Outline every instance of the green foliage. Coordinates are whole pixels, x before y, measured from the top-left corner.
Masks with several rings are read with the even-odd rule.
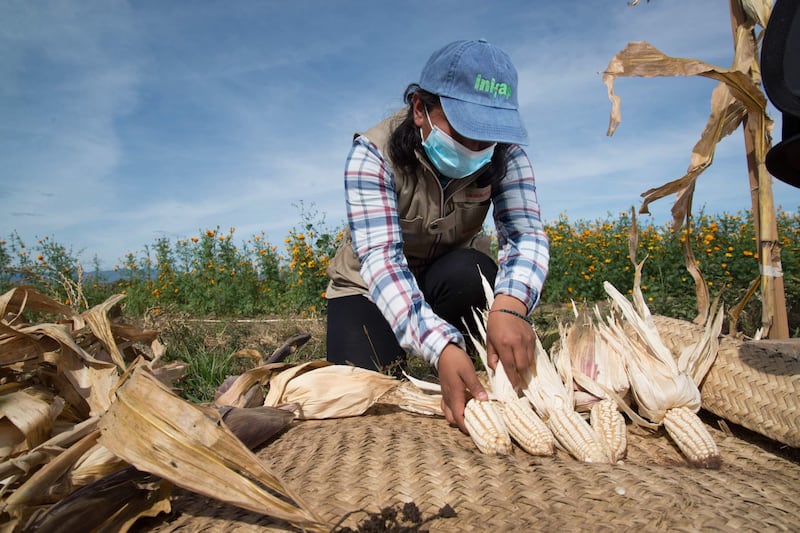
[[[177,313],[200,317],[246,317],[272,315],[311,317],[325,314],[326,269],[343,239],[344,229],[327,227],[324,217],[300,204],[300,223],[291,229],[280,247],[271,243],[263,232],[238,243],[234,227],[223,233],[219,227],[200,231],[196,237],[174,241],[161,237],[138,252],[127,254],[119,271],[120,279],[112,283],[102,279],[95,263],[95,275],[84,275],[76,253],[46,237],[28,249],[16,233],[0,243],[0,288],[5,290],[18,283],[33,283],[47,294],[76,307],[98,303],[112,294],[123,292],[126,315],[137,316]],[[669,225],[659,227],[639,221],[638,261],[646,259],[641,287],[653,312],[688,320],[696,314],[695,283],[685,268],[681,244],[688,239],[712,296],[719,294],[728,308],[738,302],[759,272],[754,222],[750,213],[712,216],[701,213],[694,218],[689,230],[673,231]],[[595,302],[607,299],[601,282],[608,281],[625,293],[632,289],[634,268],[629,255],[630,215],[622,213],[593,221],[570,221],[565,214],[546,226],[551,248],[550,274],[542,295],[542,303],[558,305],[574,301]],[[796,212],[788,213],[778,209],[777,217],[790,332],[800,329],[800,219]],[[741,325],[745,333],[753,333],[760,319],[759,300],[754,297],[744,312]],[[497,241],[490,231],[493,251]]]
[[[216,390],[228,377],[238,375],[253,367],[253,360],[237,357],[236,352],[241,346],[242,339],[239,331],[231,331],[232,327],[228,324],[222,323],[213,332],[206,327],[201,327],[177,320],[168,322],[160,334],[167,348],[166,360],[180,360],[187,363],[187,372],[180,384],[183,397],[192,402],[201,403],[213,401]],[[217,337],[220,342],[214,342]],[[207,342],[208,337],[212,342]]]
[[[759,276],[758,252],[753,218],[750,212],[712,216],[701,213],[695,217],[690,226],[677,232],[668,225],[658,227],[638,221],[639,233],[636,261],[645,260],[641,287],[652,312],[689,320],[696,315],[695,282],[686,269],[682,245],[688,239],[712,298],[719,295],[728,309],[741,300],[751,282]],[[551,249],[550,274],[541,299],[547,303],[561,303],[571,300],[593,302],[606,299],[601,282],[608,281],[623,292],[631,293],[634,271],[629,252],[630,217],[624,212],[617,218],[588,222],[581,220],[571,223],[564,214],[553,224],[547,226]],[[790,323],[797,327],[800,305],[798,279],[800,272],[800,220],[797,214],[778,210],[776,217],[783,250],[781,254],[787,304],[790,314]],[[755,299],[745,310],[746,323],[741,324],[747,333],[753,333],[760,320],[759,302]]]
[[[36,244],[31,247],[27,246],[15,231],[9,236],[9,240],[0,240],[0,290],[4,292],[17,285],[30,285],[54,299],[79,310],[102,302],[108,295],[107,281],[100,276],[97,258],[93,259],[94,269],[93,273],[87,275],[77,253],[56,242],[48,236],[37,239]]]
[[[344,231],[328,229],[316,212],[309,212],[301,205],[302,229],[293,228],[285,239],[284,253],[269,242],[263,232],[236,245],[235,227],[224,233],[218,228],[201,231],[197,236],[171,243],[168,239],[159,239],[151,246],[145,246],[142,254],[127,254],[121,280],[116,285],[116,289],[128,295],[125,305],[128,312],[139,315],[149,312],[157,315],[167,311],[186,313],[195,316],[253,316],[269,314],[294,314],[302,316],[314,316],[325,311],[326,269],[342,238]]]

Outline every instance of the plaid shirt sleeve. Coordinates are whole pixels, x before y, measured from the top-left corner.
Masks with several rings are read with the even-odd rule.
[[[370,297],[387,320],[403,348],[422,357],[430,364],[436,366],[440,354],[450,342],[465,348],[463,336],[456,328],[436,315],[425,300],[413,275],[409,269],[403,251],[403,239],[399,221],[394,175],[389,164],[377,148],[364,137],[357,137],[346,162],[345,175],[345,186],[347,217],[355,252],[361,264],[360,273],[368,285]]]
[[[525,303],[530,313],[537,304],[548,272],[549,260],[549,244],[541,218],[532,166],[525,152],[519,146],[512,146],[507,154],[507,168],[506,177],[493,187],[492,196],[494,207],[494,217],[498,238],[498,257],[499,269],[495,284],[495,294],[505,294],[515,297]]]

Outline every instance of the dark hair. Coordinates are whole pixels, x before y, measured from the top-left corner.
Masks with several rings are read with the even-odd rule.
[[[422,149],[420,132],[413,119],[413,95],[417,94],[422,103],[429,108],[440,106],[441,104],[438,96],[422,89],[417,83],[412,83],[405,90],[403,100],[409,106],[406,116],[397,128],[392,132],[389,142],[389,154],[393,164],[400,169],[410,173],[415,172],[420,164],[416,156],[416,152]],[[509,145],[505,143],[497,143],[491,160],[477,180],[476,185],[482,187],[494,184],[505,176],[506,169],[505,156]]]

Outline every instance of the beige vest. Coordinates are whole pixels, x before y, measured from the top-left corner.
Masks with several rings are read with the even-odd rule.
[[[454,249],[462,247],[471,247],[489,253],[489,238],[483,234],[479,235],[491,203],[491,186],[477,187],[474,183],[482,171],[459,180],[450,180],[444,190],[427,160],[421,153],[416,153],[421,165],[416,173],[410,174],[400,171],[392,165],[397,193],[397,205],[403,239],[403,250],[412,273],[416,274],[425,269],[433,260]],[[353,249],[350,231],[346,228],[344,240],[327,270],[330,281],[326,293],[328,298],[368,293],[368,288],[360,273],[360,263]],[[407,114],[407,107],[361,134],[377,146],[384,158],[389,161],[389,137]]]

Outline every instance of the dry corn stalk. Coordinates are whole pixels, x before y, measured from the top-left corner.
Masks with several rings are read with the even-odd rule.
[[[641,263],[637,265],[634,286],[634,306],[608,282],[604,283],[605,290],[617,305],[633,330],[633,334],[629,336],[612,316],[608,316],[608,325],[620,341],[625,344],[626,365],[633,395],[642,415],[653,423],[662,424],[692,465],[703,467],[718,467],[720,463],[719,450],[697,414],[701,405],[700,392],[698,386],[716,355],[723,314],[721,308],[707,325],[705,337],[697,345],[686,350],[677,361],[661,339],[640,290]]]

